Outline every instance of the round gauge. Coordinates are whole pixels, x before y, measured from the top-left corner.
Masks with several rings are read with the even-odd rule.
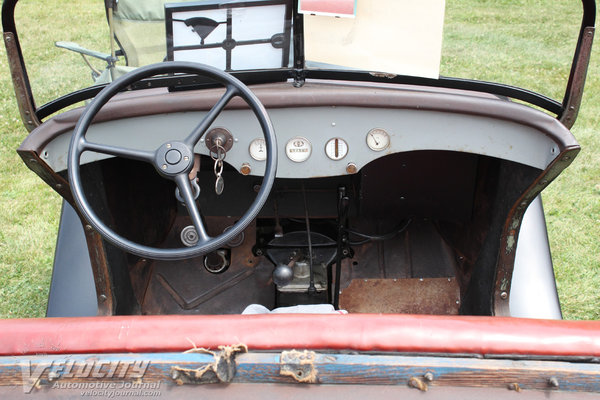
[[[266,148],[266,144],[264,138],[257,138],[252,141],[249,146],[249,151],[250,155],[253,159],[258,161],[262,161],[266,160],[267,152]]]
[[[292,161],[297,162],[301,162],[305,161],[310,157],[312,149],[311,143],[305,138],[301,137],[294,137],[287,142],[285,148],[286,154],[288,158]]]
[[[390,143],[390,137],[388,133],[384,130],[379,128],[374,128],[369,131],[366,138],[366,141],[369,148],[374,151],[382,151],[389,147]]]
[[[347,155],[348,151],[348,144],[343,139],[339,138],[332,138],[326,143],[325,148],[325,152],[328,157],[333,160],[341,160]]]

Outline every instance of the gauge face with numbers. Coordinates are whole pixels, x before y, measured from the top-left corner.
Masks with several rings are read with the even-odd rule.
[[[253,159],[258,161],[262,161],[266,160],[267,153],[265,140],[262,138],[257,138],[250,143],[249,150],[250,155]]]
[[[285,150],[287,156],[291,161],[298,162],[302,162],[307,160],[310,156],[312,151],[312,147],[310,142],[305,138],[297,136],[291,139],[286,143]]]
[[[347,142],[340,138],[331,138],[326,144],[325,148],[325,152],[328,157],[333,160],[341,160],[347,155],[348,151],[348,146]]]
[[[390,143],[390,137],[388,133],[383,129],[379,128],[375,128],[370,130],[367,134],[366,141],[369,148],[374,151],[382,151],[389,147]]]

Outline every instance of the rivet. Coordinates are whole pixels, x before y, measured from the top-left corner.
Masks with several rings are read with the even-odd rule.
[[[502,291],[500,295],[501,299],[506,300],[508,297],[508,293],[506,291]]]
[[[56,184],[55,187],[55,188],[59,190],[62,189],[62,184],[58,183],[60,184]]]
[[[105,302],[107,300],[107,296],[103,294],[102,293],[99,297],[99,299],[101,302]]]
[[[167,148],[171,148],[173,146],[169,143],[167,143],[166,146]]]
[[[434,376],[433,373],[429,372],[428,372],[424,374],[424,379],[429,382],[432,382],[434,380]]]
[[[184,156],[184,160],[187,161],[189,161],[189,157],[188,156]]]
[[[548,381],[548,385],[552,387],[557,388],[560,386],[557,378],[555,377],[551,377]]]
[[[88,231],[92,231],[93,229],[91,225],[87,224],[85,227],[86,230]]]
[[[164,170],[168,169],[167,168],[167,165],[165,164],[163,164],[161,168]]]
[[[353,174],[357,173],[358,169],[355,163],[351,162],[352,163],[348,163],[346,167],[346,172],[349,174]]]

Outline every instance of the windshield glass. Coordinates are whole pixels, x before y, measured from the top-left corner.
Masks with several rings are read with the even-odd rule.
[[[38,106],[79,89],[107,82],[136,67],[165,60],[194,60],[211,64],[227,70],[266,69],[287,69],[293,67],[294,53],[291,3],[285,0],[244,2],[245,7],[238,7],[239,2],[194,1],[175,4],[159,0],[146,1],[120,0],[112,16],[104,10],[104,2],[96,0],[58,1],[51,6],[39,0],[22,0],[17,4],[15,20],[33,93]],[[531,0],[497,1],[452,0],[446,2],[430,1],[436,8],[429,14],[428,26],[439,26],[439,43],[428,47],[421,44],[422,34],[394,28],[390,18],[362,19],[359,0],[355,16],[325,17],[335,21],[368,24],[352,34],[369,32],[364,40],[343,39],[361,46],[352,48],[353,60],[367,59],[371,53],[360,54],[361,49],[376,49],[373,65],[392,66],[377,69],[381,72],[432,77],[432,69],[423,66],[421,58],[437,61],[435,75],[499,82],[532,90],[555,99],[562,99],[567,82],[581,20],[581,3],[577,1],[543,2]],[[322,48],[340,52],[339,42],[328,36],[315,36],[315,25],[308,22],[312,15],[305,16],[305,37],[313,41],[317,37]],[[308,50],[307,68],[365,69],[364,64],[352,65],[313,62],[309,56],[315,54]],[[425,57],[412,56],[403,49],[412,47]],[[109,20],[113,21],[115,41],[110,40]]]

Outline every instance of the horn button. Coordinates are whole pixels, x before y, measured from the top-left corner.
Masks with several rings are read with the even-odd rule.
[[[193,164],[193,156],[192,151],[188,146],[183,143],[177,142],[169,142],[164,144],[156,151],[155,158],[155,168],[161,173],[168,176],[176,175],[186,171],[186,169],[191,168]]]

